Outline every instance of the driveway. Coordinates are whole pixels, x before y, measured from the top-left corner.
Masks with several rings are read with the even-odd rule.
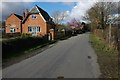
[[[64,78],[97,78],[101,75],[100,74],[99,66],[97,62],[97,57],[94,51],[89,42],[89,33],[84,33],[86,34],[81,34],[77,36],[72,37],[66,40],[60,41],[58,43],[54,44],[54,46],[30,58],[24,60],[16,64],[15,64],[3,69],[3,77],[6,78],[56,78],[60,76],[64,76]]]

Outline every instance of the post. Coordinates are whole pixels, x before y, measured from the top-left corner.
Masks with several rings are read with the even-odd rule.
[[[54,29],[50,29],[51,37],[53,41],[55,37],[55,33]]]
[[[111,42],[111,22],[109,25],[109,46]]]

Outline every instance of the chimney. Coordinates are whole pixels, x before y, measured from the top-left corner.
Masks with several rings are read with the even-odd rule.
[[[23,12],[22,17],[24,20],[25,16],[25,12]]]
[[[28,9],[26,9],[25,14],[26,17],[29,12]]]

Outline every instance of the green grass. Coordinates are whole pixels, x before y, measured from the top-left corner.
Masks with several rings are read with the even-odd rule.
[[[0,38],[0,41],[4,41],[14,39],[19,38],[17,37],[12,37],[10,38]]]
[[[6,62],[17,57],[27,54],[29,54],[35,51],[36,50],[46,46],[54,43],[58,41],[67,39],[73,36],[65,36],[59,39],[53,40],[45,43],[41,45],[34,46],[33,48],[29,48],[18,52],[10,55],[3,59],[1,60],[4,62]]]
[[[104,42],[105,41],[101,39],[92,34],[90,34],[90,38],[92,45],[96,52],[98,57],[98,62],[100,66],[100,68],[102,75],[99,77],[104,78],[120,78],[120,75],[117,74],[119,74],[118,71],[119,73],[118,69],[119,71],[118,66],[119,66],[118,63],[118,58],[119,60],[118,55],[118,51],[115,49],[111,47],[110,48],[108,44]]]
[[[9,39],[5,38],[0,38],[0,41],[10,40]]]
[[[28,54],[35,51],[36,50],[44,47],[48,45],[52,44],[56,42],[56,40],[52,40],[54,41],[50,41],[44,44],[36,46],[35,47],[26,49],[18,52],[17,54],[15,53],[12,55],[11,55],[1,61],[5,62],[9,61],[9,60],[23,55]]]

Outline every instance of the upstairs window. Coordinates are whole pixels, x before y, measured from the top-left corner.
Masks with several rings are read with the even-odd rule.
[[[37,18],[36,15],[32,15],[32,19],[36,19]]]

